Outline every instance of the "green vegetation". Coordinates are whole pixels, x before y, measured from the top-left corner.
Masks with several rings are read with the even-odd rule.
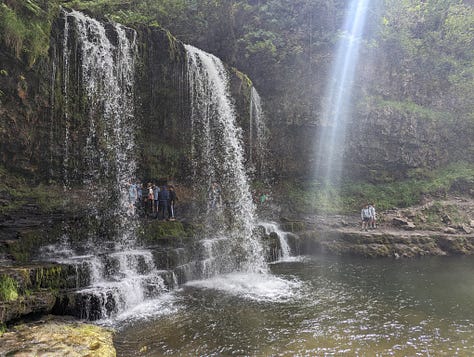
[[[160,221],[156,220],[146,224],[143,231],[140,236],[142,240],[148,243],[152,243],[157,241],[161,239],[174,238],[186,238],[194,236],[194,229],[192,226],[183,224],[182,222],[176,221]]]
[[[10,277],[5,275],[1,275],[0,278],[0,301],[13,301],[17,300],[19,296],[18,291],[18,285],[16,281]]]
[[[59,8],[58,1],[11,0],[7,1],[3,1],[0,5],[0,41],[13,52],[16,57],[24,60],[29,67],[33,66],[37,59],[48,54],[51,28],[52,21]]]
[[[451,112],[445,112],[428,107],[423,106],[411,101],[386,100],[380,97],[372,97],[365,99],[371,102],[371,107],[374,108],[386,110],[391,110],[399,113],[405,116],[414,116],[418,118],[423,119],[434,121],[439,121],[450,122],[455,118]]]
[[[335,186],[321,184],[320,182],[286,183],[281,189],[288,193],[290,201],[293,207],[301,212],[314,212],[343,213],[358,212],[363,204],[369,202],[374,202],[379,210],[384,210],[394,208],[402,208],[418,204],[424,196],[445,197],[449,192],[474,189],[474,167],[466,163],[456,163],[445,168],[427,172],[416,170],[412,172],[411,178],[401,181],[378,184],[372,184],[364,182],[344,182],[338,190]]]
[[[11,173],[0,165],[0,195],[4,198],[2,207],[0,205],[0,213],[8,213],[19,209],[26,204],[36,204],[44,212],[51,212],[64,206],[64,193],[62,188],[56,185],[48,185],[40,184],[33,186],[23,177]]]

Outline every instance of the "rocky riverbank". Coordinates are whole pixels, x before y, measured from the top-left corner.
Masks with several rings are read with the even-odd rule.
[[[410,258],[430,255],[434,256],[457,255],[474,255],[474,202],[473,198],[457,197],[451,197],[443,200],[429,200],[421,205],[405,209],[395,209],[379,213],[377,229],[366,231],[361,230],[359,216],[308,216],[298,219],[283,219],[282,228],[295,234],[290,237],[290,244],[295,254],[322,254],[351,255],[367,257],[375,257]]]

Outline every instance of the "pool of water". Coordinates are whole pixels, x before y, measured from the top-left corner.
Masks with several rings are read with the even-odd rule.
[[[319,257],[307,257],[300,260],[273,264],[269,275],[257,275],[233,274],[203,281],[193,282],[121,320],[115,339],[118,356],[215,356],[219,355],[258,356],[329,356],[338,355],[401,356],[466,356],[474,354],[474,258],[447,258],[433,257],[416,260],[374,260]]]

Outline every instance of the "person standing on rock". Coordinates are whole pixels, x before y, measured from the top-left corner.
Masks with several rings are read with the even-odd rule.
[[[368,231],[368,229],[371,218],[369,206],[367,203],[362,209],[361,211],[362,229],[363,230]]]
[[[169,207],[169,192],[166,186],[164,186],[160,189],[159,196],[159,203],[161,219],[164,220],[165,218],[165,210],[169,218],[170,214],[168,207]]]
[[[155,217],[159,217],[158,216],[159,209],[158,211],[159,205],[159,194],[160,190],[159,186],[155,183],[153,187],[154,202],[153,203],[153,212],[155,215]]]
[[[178,198],[174,189],[174,186],[170,185],[169,188],[169,199],[168,212],[170,220],[175,220],[175,214],[174,216],[175,208],[175,204],[178,199]]]
[[[373,203],[369,203],[369,209],[371,218],[369,222],[369,228],[375,229],[376,227],[376,213],[375,208]]]

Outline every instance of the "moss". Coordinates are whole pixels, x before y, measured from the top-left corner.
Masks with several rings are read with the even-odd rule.
[[[0,278],[0,301],[13,301],[17,300],[19,296],[18,289],[18,284],[15,280],[10,277],[5,275],[1,275]]]
[[[4,323],[0,323],[0,337],[2,337],[4,333],[8,332],[7,331],[7,328],[5,324]]]
[[[144,228],[141,235],[141,239],[149,243],[152,242],[167,238],[185,238],[190,237],[194,235],[194,228],[190,225],[186,225],[178,221],[156,221],[158,220],[147,223]]]

